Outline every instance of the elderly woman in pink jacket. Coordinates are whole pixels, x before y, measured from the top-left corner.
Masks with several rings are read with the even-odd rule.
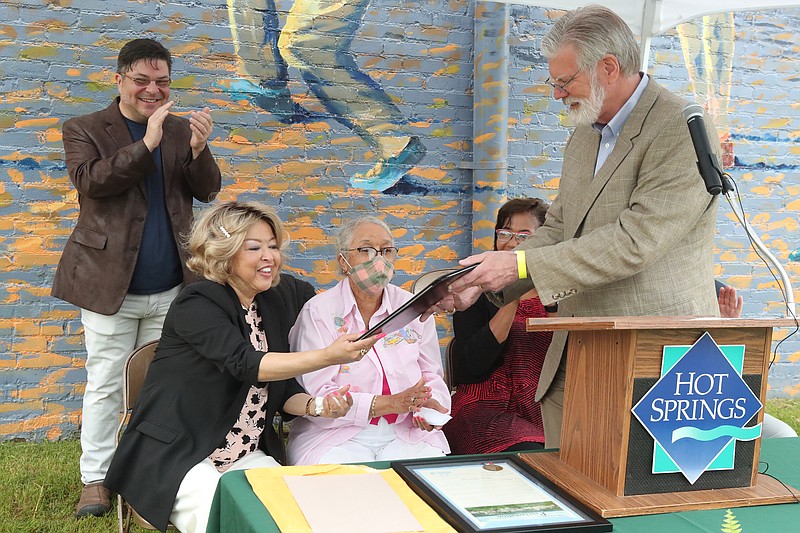
[[[439,347],[434,321],[421,322],[417,319],[402,329],[388,334],[379,340],[359,362],[328,367],[296,378],[310,394],[323,395],[349,384],[354,403],[349,412],[338,419],[314,418],[295,419],[291,428],[287,452],[289,464],[342,463],[444,456],[450,449],[440,428],[426,418],[434,418],[425,407],[446,414],[450,407],[450,392],[444,381]],[[411,293],[391,284],[397,252],[389,228],[377,217],[363,217],[345,224],[340,230],[337,240],[338,263],[345,277],[334,287],[314,297],[305,304],[290,334],[291,350],[302,351],[326,346],[345,333],[363,332],[380,321],[412,297]]]

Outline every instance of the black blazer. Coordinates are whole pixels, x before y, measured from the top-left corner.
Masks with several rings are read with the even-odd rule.
[[[454,344],[452,348],[451,365],[452,385],[474,383],[480,383],[488,379],[494,370],[504,362],[503,353],[505,342],[499,343],[489,327],[489,322],[498,312],[499,308],[488,300],[485,294],[481,294],[476,302],[464,311],[453,313]]]
[[[174,301],[166,317],[159,345],[134,409],[130,423],[116,451],[104,482],[107,488],[122,495],[143,517],[160,530],[165,530],[179,486],[186,473],[218,447],[239,416],[249,386],[257,384],[258,367],[264,353],[254,349],[249,339],[245,313],[234,291],[228,286],[205,280],[187,286]],[[282,273],[279,285],[255,296],[270,351],[289,352],[288,333],[304,303],[314,295],[313,286]],[[268,422],[290,396],[304,391],[294,379],[270,382],[266,413]],[[283,445],[269,422],[261,437],[259,447],[280,462],[284,462]]]

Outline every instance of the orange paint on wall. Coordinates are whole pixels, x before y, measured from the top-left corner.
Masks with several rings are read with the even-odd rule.
[[[451,233],[442,234],[439,238],[441,240],[448,240],[465,233],[465,231],[461,229],[454,231]]]
[[[425,258],[432,259],[452,261],[458,259],[458,255],[453,249],[448,246],[442,246],[426,253]]]
[[[443,183],[447,183],[451,182],[450,173],[443,169],[430,167],[414,167],[409,173],[409,174],[427,179],[433,181],[438,181]]]
[[[66,21],[55,19],[43,19],[32,22],[25,28],[26,34],[30,36],[42,36],[46,34],[46,32],[51,32],[62,33],[71,27]]]
[[[41,141],[48,143],[58,143],[62,142],[62,133],[60,128],[50,128],[43,132],[40,138]]]
[[[415,219],[420,217],[423,215],[422,210],[426,214],[437,211],[448,212],[456,206],[458,202],[452,201],[444,202],[438,206],[426,208],[423,210],[418,205],[410,204],[401,204],[385,205],[381,207],[381,212],[394,217],[405,219]]]
[[[460,151],[467,151],[471,149],[471,143],[468,141],[458,141],[451,143],[445,143],[444,146]]]
[[[17,37],[17,33],[16,29],[12,26],[3,23],[0,27],[0,36],[4,37],[12,41],[15,41]]]
[[[421,244],[416,244],[412,245],[399,248],[399,256],[406,258],[410,258],[417,257],[425,251],[425,247]]]
[[[16,127],[20,128],[31,127],[47,126],[54,125],[58,123],[60,119],[56,117],[48,117],[44,118],[40,118],[21,120],[16,122]]]
[[[4,424],[0,424],[0,435],[9,435],[30,432],[60,424],[70,424],[77,425],[80,421],[80,409],[59,414],[48,414],[29,418],[23,421],[16,421]]]
[[[488,141],[492,139],[496,136],[496,132],[489,132],[475,137],[473,142],[476,146],[484,142]]]
[[[493,237],[483,237],[485,238],[475,239],[474,242],[474,246],[476,250],[492,250],[493,246]]]
[[[292,240],[297,241],[318,241],[326,244],[333,239],[322,228],[310,226],[301,226],[296,227],[291,231]]]
[[[14,264],[18,267],[27,267],[49,265],[53,265],[57,264],[61,254],[60,252],[43,252],[41,251],[36,253],[24,253],[16,254],[14,258]]]

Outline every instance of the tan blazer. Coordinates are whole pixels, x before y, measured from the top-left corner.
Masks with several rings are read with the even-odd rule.
[[[593,176],[600,134],[590,126],[576,128],[566,146],[558,195],[548,212],[544,225],[517,249],[526,249],[528,272],[545,306],[559,301],[559,316],[718,315],[713,278],[713,247],[718,199],[708,194],[696,165],[696,157],[682,110],[686,102],[662,88],[652,78],[624,126],[610,155],[597,174]],[[547,354],[539,381],[536,399],[540,400],[547,393],[560,364],[567,337],[566,332],[556,332]],[[530,288],[530,279],[513,284],[504,291],[502,300],[511,301]],[[713,125],[709,125],[709,139],[717,139]]]
[[[142,140],[134,143],[119,108],[117,98],[107,109],[68,120],[63,124],[63,140],[69,177],[77,191],[80,208],[77,224],[68,240],[58,265],[52,289],[52,295],[82,308],[110,316],[118,311],[127,292],[139,252],[147,209],[145,178],[156,170],[151,154]],[[189,143],[191,136],[188,120],[171,115],[164,121],[161,148],[166,207],[183,265],[185,281],[197,280],[185,267],[187,254],[179,244],[191,226],[193,197],[203,202],[210,202],[221,188],[221,173],[208,147],[193,161]]]

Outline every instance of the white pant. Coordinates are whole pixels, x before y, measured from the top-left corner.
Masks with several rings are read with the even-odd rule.
[[[176,498],[170,518],[170,522],[182,533],[205,533],[212,503],[219,479],[222,474],[218,472],[210,459],[205,459],[189,470],[183,479],[177,493]],[[231,464],[226,472],[231,471],[255,468],[267,468],[280,466],[272,457],[265,454],[260,450],[256,450]]]
[[[115,449],[115,433],[119,423],[122,404],[122,386],[124,363],[135,348],[153,340],[159,339],[166,314],[172,301],[180,293],[181,285],[165,292],[149,295],[127,294],[119,311],[113,315],[104,315],[81,308],[81,319],[83,324],[87,357],[86,361],[87,381],[83,401],[81,436],[82,455],[80,461],[81,479],[84,484],[104,479]]]
[[[351,439],[339,445],[332,448],[320,458],[320,464],[340,464],[356,462],[384,461],[445,456],[445,452],[423,441],[414,444],[403,441],[397,436],[393,425],[388,423],[384,418],[380,418],[378,425],[369,424]]]

